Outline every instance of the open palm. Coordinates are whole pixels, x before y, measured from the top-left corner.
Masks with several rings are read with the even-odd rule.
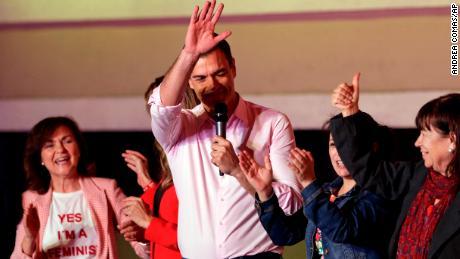
[[[214,12],[216,1],[214,0],[211,2],[206,2],[203,6],[200,13],[199,7],[195,6],[192,16],[191,16],[185,40],[185,45],[184,50],[189,53],[198,54],[198,55],[206,53],[216,46],[220,41],[228,37],[231,34],[228,30],[216,36],[214,33],[215,26],[218,21],[223,10],[223,4],[219,4],[215,13]]]
[[[38,215],[37,208],[33,206],[35,205],[30,204],[28,208],[25,211],[24,219],[25,219],[24,229],[27,236],[31,238],[36,238],[38,235],[39,230],[40,226],[40,223]]]
[[[247,180],[251,186],[255,189],[257,193],[266,192],[269,190],[271,193],[271,185],[273,178],[272,167],[268,156],[265,156],[264,161],[264,167],[260,166],[247,151],[243,151],[239,156],[239,163],[242,170]]]

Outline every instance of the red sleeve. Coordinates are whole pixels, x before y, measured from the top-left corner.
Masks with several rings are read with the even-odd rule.
[[[150,210],[154,209],[153,208],[153,201],[154,195],[158,185],[156,183],[153,187],[149,188],[142,194],[141,199],[147,204],[148,204]]]
[[[177,239],[177,228],[178,206],[178,202],[175,190],[173,186],[170,186],[165,192],[160,204],[159,217],[155,217],[153,218],[145,232],[145,238],[152,242],[171,249],[178,250]],[[148,195],[144,193],[143,197]],[[153,194],[151,199],[153,202]]]

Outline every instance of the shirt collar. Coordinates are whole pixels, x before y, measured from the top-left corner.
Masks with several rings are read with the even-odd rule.
[[[247,102],[237,93],[236,93],[238,96],[238,103],[232,115],[230,116],[229,121],[233,118],[231,117],[235,117],[239,119],[244,122],[245,125],[249,125],[249,116],[247,106]]]
[[[333,194],[337,193],[340,188],[343,184],[343,180],[342,178],[338,176],[335,180],[331,182],[326,184],[325,189],[329,192]],[[344,197],[356,195],[359,191],[360,189],[357,184],[346,193],[342,195],[340,195]]]
[[[247,108],[247,103],[237,92],[238,98],[238,103],[233,113],[229,118],[228,122],[232,122],[235,118],[240,120],[244,122],[245,125],[249,125],[249,116]],[[193,113],[203,122],[208,121],[214,123],[214,121],[212,117],[207,113],[202,104],[198,104],[195,108],[192,109],[192,113]]]

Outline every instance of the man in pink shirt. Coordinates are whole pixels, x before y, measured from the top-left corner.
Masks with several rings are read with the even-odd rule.
[[[231,33],[226,31],[218,35],[214,34],[214,29],[223,9],[223,4],[219,5],[213,14],[216,4],[214,1],[204,3],[201,13],[196,5],[191,17],[185,39],[185,45],[175,62],[167,73],[161,86],[155,90],[150,98],[153,134],[166,151],[179,201],[178,240],[181,253],[184,258],[281,258],[282,248],[274,245],[260,223],[254,204],[254,191],[248,184],[239,166],[237,154],[243,150],[249,150],[258,162],[262,164],[266,155],[270,157],[275,179],[273,188],[285,213],[290,214],[302,206],[298,183],[288,164],[289,151],[296,145],[291,124],[285,115],[273,110],[246,101],[235,91],[234,80],[236,73],[235,61],[231,54],[230,47],[225,40]],[[226,133],[226,139],[215,135],[214,108],[217,103],[225,103],[228,108],[228,119]],[[194,90],[202,103],[191,110],[182,109],[181,102],[185,90],[188,85]],[[225,174],[219,176],[219,171]]]

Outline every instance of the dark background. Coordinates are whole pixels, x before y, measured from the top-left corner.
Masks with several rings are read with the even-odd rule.
[[[21,194],[25,189],[25,179],[22,166],[22,157],[27,133],[0,132],[0,181],[1,205],[0,218],[2,241],[0,245],[0,258],[9,258],[14,246],[16,226],[22,216],[21,199]],[[137,184],[135,174],[126,166],[120,154],[127,149],[133,149],[142,153],[148,158],[156,155],[152,148],[154,137],[149,130],[148,132],[88,132],[83,134],[88,146],[90,158],[96,165],[97,176],[116,179],[119,185],[127,195],[139,195],[143,192]],[[315,167],[317,178],[322,181],[331,181],[335,176],[328,156],[328,132],[319,130],[296,130],[295,134],[297,145],[312,152],[315,159]],[[393,129],[383,139],[381,148],[386,151],[390,159],[397,160],[411,160],[420,159],[419,151],[413,145],[419,133],[414,129]],[[157,166],[154,159],[150,159],[153,167]]]

